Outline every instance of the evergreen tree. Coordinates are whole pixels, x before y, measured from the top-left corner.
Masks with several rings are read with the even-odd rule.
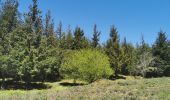
[[[121,69],[123,62],[123,58],[122,60],[123,56],[123,52],[120,46],[119,39],[119,37],[117,29],[113,26],[112,25],[110,32],[110,38],[107,42],[106,47],[106,52],[110,59],[110,62],[111,66],[115,71],[115,75],[117,78],[119,71],[120,73]]]
[[[67,41],[66,46],[67,49],[72,49],[73,43],[73,36],[69,25],[68,32],[66,38],[66,43]]]
[[[100,33],[97,29],[97,25],[95,23],[94,27],[93,32],[92,45],[93,49],[94,48],[98,47],[99,43],[99,38],[101,37],[99,37],[101,33],[101,31]]]
[[[37,62],[34,68],[35,72],[35,77],[33,78],[42,82],[49,81],[55,81],[60,78],[59,74],[60,60],[61,60],[59,56],[60,50],[53,45],[53,41],[49,43],[50,37],[49,35],[49,39],[45,37],[42,38],[41,44],[39,50],[38,48]]]
[[[168,55],[167,59],[168,57],[167,62],[167,66],[165,72],[164,70],[164,74],[167,76],[170,76],[170,39],[168,42],[168,50],[167,53],[168,51],[167,55],[168,53],[167,57]]]
[[[4,88],[4,84],[5,78],[10,77],[10,78],[14,76],[15,67],[13,65],[12,57],[11,53],[12,45],[11,47],[11,42],[10,38],[12,34],[12,31],[16,28],[19,21],[18,20],[19,18],[18,13],[19,15],[18,10],[18,1],[16,0],[7,0],[5,1],[4,1],[1,7],[0,22],[0,75],[1,73],[0,77],[2,78],[1,90],[2,89]]]
[[[145,41],[143,35],[142,35],[140,48],[139,49],[139,53],[141,54],[145,52],[150,52],[150,47],[149,46]]]
[[[85,48],[85,40],[84,33],[83,29],[82,31],[80,27],[76,27],[74,34],[73,47],[73,49],[80,49]]]
[[[66,33],[64,32],[63,31],[62,36],[60,43],[61,43],[60,48],[64,49],[68,48],[65,46],[67,46],[66,37]]]
[[[38,20],[37,23],[37,27],[36,36],[35,47],[38,48],[39,48],[41,41],[43,30],[42,20],[40,16],[37,20]]]
[[[28,21],[27,21],[30,26],[31,30],[30,28],[31,32],[30,31],[31,35],[31,38],[33,42],[33,45],[36,47],[34,48],[38,48],[41,42],[40,43],[41,39],[41,35],[43,31],[42,20],[41,15],[40,17],[41,12],[38,8],[38,4],[37,0],[32,0],[33,4],[30,6],[30,10],[27,15]]]
[[[21,60],[21,65],[19,69],[19,74],[20,78],[28,84],[33,80],[36,74],[36,70],[35,70],[38,60],[39,50],[41,43],[42,36],[43,30],[42,20],[40,14],[40,10],[38,8],[37,0],[33,0],[33,4],[30,7],[30,11],[25,16],[25,21],[23,27],[23,29],[26,35],[26,42],[25,46],[27,46],[23,49],[24,55],[22,62]]]
[[[62,22],[59,22],[59,24],[57,28],[57,34],[59,41],[59,47],[63,46],[62,45],[62,41],[64,34],[62,33],[64,33],[62,29]]]
[[[38,8],[37,0],[32,0],[33,4],[30,8],[31,12],[28,14],[30,14],[32,23],[36,25],[37,17],[38,19],[39,15],[40,12]]]
[[[155,59],[151,53],[151,49],[147,43],[145,41],[143,36],[142,36],[140,45],[137,45],[135,59],[136,57],[135,63],[136,61],[135,66],[134,68],[133,68],[135,72],[136,75],[142,75],[144,77],[151,77],[146,74],[150,73],[148,74],[153,74],[151,71],[155,72],[156,69],[152,67],[151,68],[151,64],[152,64],[154,59]]]
[[[140,59],[141,55],[145,55],[144,54],[151,51],[150,47],[149,46],[145,41],[143,35],[142,35],[140,44],[137,44],[136,53],[137,53],[136,56],[137,59]]]
[[[82,43],[83,46],[81,47],[88,49],[86,48],[91,48],[91,44],[89,39],[88,38],[84,36]]]
[[[49,27],[49,31],[47,39],[47,45],[49,46],[56,47],[57,46],[55,34],[54,29],[54,25],[53,20]]]
[[[55,35],[54,28],[54,23],[52,19],[51,18],[51,14],[49,10],[46,15],[45,22],[45,27],[44,34],[47,38],[47,45],[49,46],[56,47],[57,45],[57,41],[55,40],[57,40]]]
[[[127,75],[131,74],[133,68],[131,67],[134,67],[134,64],[136,60],[135,58],[136,54],[135,56],[135,50],[134,46],[130,43],[127,43],[126,39],[125,37],[121,47],[123,51],[123,57],[122,55],[123,59],[123,62],[121,72],[122,74]]]
[[[5,0],[5,2],[3,2],[1,9],[2,10],[1,13],[0,20],[1,18],[0,22],[1,21],[0,23],[4,25],[1,25],[1,29],[2,27],[9,33],[10,32],[17,27],[19,15],[18,8],[18,1],[16,0]]]
[[[158,36],[154,45],[153,46],[152,50],[153,56],[154,56],[156,57],[154,66],[158,69],[158,75],[162,76],[163,75],[165,70],[167,66],[169,66],[170,64],[168,63],[170,58],[169,57],[170,54],[168,52],[169,47],[168,46],[168,41],[166,35],[166,33],[162,31],[161,30],[158,34]]]
[[[49,33],[50,27],[51,16],[51,12],[49,10],[46,15],[45,22],[45,30],[44,35],[47,37],[48,36],[50,32]]]

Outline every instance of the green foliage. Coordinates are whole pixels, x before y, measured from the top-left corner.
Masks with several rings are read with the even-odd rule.
[[[145,77],[147,72],[153,70],[154,70],[154,68],[150,66],[154,59],[154,58],[150,52],[145,52],[141,54],[136,66],[136,74],[143,75],[141,76]]]
[[[110,38],[107,42],[106,47],[106,54],[109,56],[110,60],[109,58],[111,66],[115,71],[115,76],[118,76],[118,74],[121,70],[121,69],[123,62],[123,58],[124,54],[123,56],[123,51],[120,46],[119,39],[119,37],[117,29],[113,26],[112,25],[110,32]]]
[[[133,45],[131,43],[127,43],[126,40],[126,38],[125,38],[122,44],[121,48],[123,51],[123,56],[124,54],[123,58],[123,62],[121,70],[121,73],[125,75],[132,75],[133,71],[133,68],[136,66],[134,66],[136,62],[137,59],[134,57],[136,57],[135,53],[135,49]]]
[[[66,49],[73,49],[73,36],[70,28],[69,26],[68,31],[66,38]]]
[[[137,45],[137,46],[136,50],[132,51],[135,53],[132,53],[134,57],[133,58],[134,61],[133,62],[131,67],[130,72],[132,75],[139,75],[145,77],[152,77],[151,73],[152,74],[154,73],[158,70],[152,66],[154,63],[155,56],[154,58],[151,52],[151,49],[147,43],[146,44],[142,35],[142,39],[140,45]]]
[[[52,48],[41,46],[39,50],[39,54],[37,56],[38,61],[37,62],[35,66],[36,76],[35,76],[37,80],[39,80],[43,82],[45,81],[49,81],[52,80],[50,81],[58,80],[60,76],[59,75],[60,59],[61,61],[60,56],[60,54],[59,49],[55,48]]]
[[[149,100],[169,100],[170,98],[170,90],[169,92],[170,86],[169,88],[170,82],[170,78],[162,78],[142,79],[135,79],[131,76],[130,79],[124,80],[118,80],[114,81],[108,80],[101,80],[93,83],[89,85],[78,86],[74,87],[65,86],[59,85],[63,82],[71,83],[69,82],[71,81],[64,81],[52,83],[46,83],[47,85],[52,86],[50,89],[42,90],[31,90],[27,91],[23,90],[12,90],[0,91],[0,99],[3,100],[64,100],[70,100],[70,98],[76,100],[125,100],[132,100],[130,99],[137,100],[144,100],[142,99]]]
[[[170,76],[170,64],[169,66],[167,65],[164,71],[164,75],[166,76]]]
[[[80,27],[76,27],[74,34],[73,45],[73,49],[76,50],[77,50],[90,47],[89,44],[89,43],[88,39],[84,36],[84,32]]]
[[[96,23],[94,26],[93,33],[92,43],[92,47],[95,48],[99,46],[99,37],[101,33],[102,32],[98,32]]]
[[[148,77],[148,74],[150,77],[165,76],[169,76],[170,68],[170,41],[168,40],[165,32],[161,31],[158,33],[158,37],[152,48],[145,42],[143,36],[142,39],[141,44],[136,47],[134,47],[131,43],[127,43],[126,38],[121,44],[117,29],[113,26],[110,31],[110,37],[107,42],[105,46],[104,46],[99,43],[99,39],[100,33],[97,29],[97,25],[94,26],[92,41],[85,36],[84,30],[80,27],[76,27],[73,33],[69,25],[68,31],[64,31],[61,22],[59,24],[55,33],[55,25],[51,16],[50,11],[48,11],[44,20],[38,7],[38,0],[32,0],[32,4],[30,5],[29,10],[26,14],[20,14],[18,10],[18,0],[0,0],[0,80],[2,80],[1,88],[4,89],[4,84],[6,79],[8,78],[18,81],[23,81],[27,83],[30,83],[34,81],[39,81],[43,82],[48,81],[54,81],[62,79],[64,74],[64,77],[83,80],[90,82],[94,81],[101,78],[107,78],[110,74],[114,74],[118,77],[118,74],[131,75],[141,75],[144,77]],[[96,50],[87,50],[91,48]],[[112,69],[116,72],[113,73]],[[109,60],[110,66],[108,63]],[[112,71],[110,68],[111,65]]]
[[[17,71],[14,69],[17,69],[13,66],[13,62],[12,55],[10,53],[12,48],[10,44],[11,43],[10,36],[11,38],[11,33],[17,26],[19,21],[18,20],[18,2],[15,0],[8,0],[4,1],[0,9],[1,9],[0,20],[0,75],[1,73],[0,77],[0,79],[1,77],[3,81],[5,81],[5,78],[10,77],[16,74],[13,72]],[[4,82],[2,82],[1,87],[2,90],[4,88],[4,84],[3,84]]]
[[[102,78],[108,78],[109,76],[109,75],[113,74],[113,72],[111,68],[109,63],[108,58],[107,56],[103,54],[98,51],[94,50],[81,50],[79,51],[75,51],[70,54],[66,57],[65,57],[64,61],[60,70],[62,75],[66,78],[70,78],[76,80],[82,80],[86,81],[90,83]]]
[[[169,61],[170,57],[169,49],[170,49],[168,46],[168,41],[166,35],[166,33],[162,31],[161,30],[158,34],[158,36],[154,45],[153,44],[153,48],[152,50],[153,56],[154,56],[156,57],[154,67],[156,67],[158,69],[158,73],[156,73],[160,76],[163,76],[164,72],[164,71],[166,68],[166,67],[170,65]]]

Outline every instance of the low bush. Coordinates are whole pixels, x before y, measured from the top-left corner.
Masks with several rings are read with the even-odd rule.
[[[113,70],[110,67],[109,60],[108,62],[108,57],[104,54],[96,50],[82,50],[78,51],[74,51],[72,52],[64,58],[64,60],[61,66],[60,72],[64,77],[65,78],[77,80],[82,80],[87,82],[90,83],[102,78],[107,78],[111,75],[113,74]]]

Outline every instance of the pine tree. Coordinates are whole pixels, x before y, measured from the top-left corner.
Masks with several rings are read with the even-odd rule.
[[[73,47],[73,49],[80,49],[85,48],[84,45],[85,47],[84,43],[85,39],[84,35],[84,31],[83,30],[82,31],[80,27],[76,27],[74,34]]]
[[[35,47],[38,48],[39,48],[40,45],[43,32],[43,29],[42,20],[40,16],[37,20],[38,20],[37,23],[36,37],[35,43]]]
[[[122,51],[123,52],[120,46],[119,39],[119,37],[117,29],[113,26],[112,25],[110,32],[110,38],[107,42],[106,47],[106,52],[110,59],[110,62],[111,66],[115,71],[115,76],[117,77],[119,72],[121,71],[122,63],[123,65],[123,61],[122,57],[123,59],[123,55]]]
[[[32,0],[33,4],[31,8],[30,7],[31,12],[30,12],[32,24],[33,22],[36,26],[37,17],[38,19],[39,15],[40,10],[39,12],[38,7],[37,0]]]
[[[158,36],[154,45],[153,46],[152,50],[153,56],[154,56],[156,57],[154,66],[158,69],[158,75],[162,76],[163,75],[166,68],[166,67],[170,65],[169,62],[168,64],[170,58],[169,57],[168,49],[169,49],[168,45],[168,41],[166,35],[166,33],[162,31],[161,30],[158,34]]]
[[[59,47],[63,46],[62,45],[63,40],[62,42],[62,40],[64,36],[64,33],[62,29],[62,22],[60,20],[58,27],[57,28],[57,32],[56,32],[58,37],[59,43]]]
[[[97,29],[97,25],[95,23],[94,27],[93,32],[92,45],[93,49],[94,48],[98,47],[99,43],[100,38],[99,40],[100,37],[99,37],[101,33],[101,31],[100,33]]]
[[[167,58],[167,67],[165,71],[164,70],[164,74],[167,76],[170,76],[170,40],[168,41],[168,45]],[[167,75],[167,73],[168,73],[168,74]]]
[[[137,46],[136,55],[136,64],[135,71],[136,69],[136,74],[141,75],[144,77],[151,77],[147,75],[148,73],[153,74],[151,73],[149,72],[152,71],[154,72],[156,69],[152,67],[151,68],[151,64],[152,64],[154,59],[155,59],[152,54],[151,52],[151,48],[149,46],[145,41],[143,36],[142,36],[140,45]]]
[[[73,36],[69,25],[68,30],[68,32],[66,38],[66,43],[67,41],[66,46],[67,49],[72,49],[73,43]]]
[[[134,55],[135,50],[134,46],[130,43],[127,43],[126,39],[125,37],[121,47],[123,51],[123,62],[121,72],[122,74],[127,75],[131,74],[132,70],[132,67],[134,67],[134,64],[136,60],[135,57],[135,53]]]
[[[4,1],[1,8],[2,10],[1,16],[0,19],[1,17],[1,22],[0,23],[3,23],[3,25],[1,25],[1,29],[2,27],[9,33],[10,32],[17,27],[19,15],[18,8],[18,1],[16,0],[5,0],[5,3]]]
[[[49,34],[49,30],[51,18],[51,12],[49,10],[46,15],[45,22],[45,30],[44,35],[47,37]]]
[[[56,47],[57,46],[55,34],[54,29],[54,25],[53,20],[51,24],[50,24],[48,37],[46,38],[48,38],[47,42],[48,46]]]
[[[19,23],[18,18],[19,20],[18,13],[19,15],[18,10],[18,4],[17,0],[7,0],[5,1],[4,1],[1,7],[3,8],[1,8],[0,21],[0,75],[1,73],[0,77],[2,78],[1,90],[2,89],[4,88],[5,78],[10,77],[11,79],[15,75],[14,71],[16,71],[14,67],[13,66],[13,61],[11,53],[12,48],[11,41],[10,37],[12,36],[12,31],[16,28]]]
[[[136,55],[137,59],[140,59],[141,55],[145,55],[144,54],[151,51],[149,46],[145,41],[143,35],[142,35],[140,44],[137,44],[136,52],[137,54]]]
[[[19,71],[19,74],[20,78],[28,84],[33,80],[36,74],[36,67],[39,57],[38,58],[39,53],[39,49],[41,44],[42,39],[43,27],[42,20],[40,14],[41,13],[39,9],[38,8],[37,0],[33,0],[33,4],[30,7],[30,11],[26,14],[25,15],[25,19],[23,27],[24,32],[26,35],[26,42],[25,47],[23,51],[24,53],[23,59],[21,62],[20,60],[21,64]]]
[[[67,32],[63,32],[62,35],[60,48],[64,49],[68,48],[65,46],[67,46],[67,42],[66,38],[67,40],[66,33]]]
[[[150,52],[150,47],[149,46],[145,41],[143,35],[142,35],[140,48],[139,54],[140,52],[141,54],[145,52]]]
[[[38,1],[36,0],[32,0],[33,4],[30,6],[30,10],[27,15],[28,21],[27,21],[30,26],[31,30],[30,28],[31,32],[31,33],[30,37],[32,42],[33,40],[33,43],[32,44],[36,47],[34,48],[38,48],[41,42],[40,43],[41,39],[41,35],[43,31],[42,19],[40,13],[41,15],[41,11],[38,9]]]

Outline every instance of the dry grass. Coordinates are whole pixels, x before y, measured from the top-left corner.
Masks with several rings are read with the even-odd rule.
[[[79,82],[82,83],[75,86],[74,85],[62,85],[59,83],[69,83],[71,84],[72,81],[66,80],[61,82],[51,83],[45,83],[52,86],[52,88],[51,89],[41,90],[34,90],[26,91],[16,90],[4,91],[0,91],[0,100],[169,100],[170,98],[170,78],[163,78],[143,79],[139,79],[141,78],[136,79],[131,77],[126,77],[126,80],[120,79],[115,81],[107,80],[101,80],[88,85],[83,85],[83,82]]]

